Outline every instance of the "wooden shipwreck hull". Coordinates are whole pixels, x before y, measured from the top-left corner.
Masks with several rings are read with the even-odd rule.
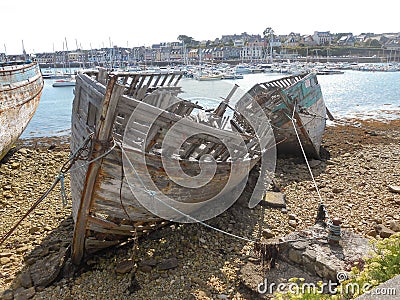
[[[0,135],[0,159],[2,159],[22,133],[28,124],[35,112],[39,102],[43,87],[43,79],[39,67],[36,63],[28,62],[6,62],[0,64],[0,126],[1,130]]]
[[[192,209],[201,210],[207,199],[228,195],[238,184],[246,180],[250,169],[259,161],[261,151],[255,141],[256,136],[241,134],[226,128],[221,122],[225,106],[219,107],[210,118],[199,117],[202,108],[196,104],[176,97],[182,90],[177,86],[182,74],[150,74],[116,73],[108,74],[101,68],[98,73],[84,73],[77,76],[74,103],[73,101],[71,148],[72,154],[80,151],[90,135],[89,148],[78,157],[71,173],[72,212],[75,223],[72,251],[72,259],[75,264],[79,264],[85,254],[119,243],[129,237],[155,228],[164,220],[141,204],[141,199],[149,196],[149,190],[139,187],[143,185],[152,186],[164,195],[182,204],[182,209],[187,215]],[[216,167],[212,180],[197,188],[177,183],[170,178],[178,179],[182,182],[192,182],[195,176],[201,183],[200,165],[209,163],[200,159],[204,154],[215,159]],[[135,175],[124,170],[127,156],[129,163],[135,164]],[[181,168],[183,172],[167,172],[165,165],[170,163]],[[235,140],[238,136],[245,141],[245,147],[235,149]],[[185,141],[179,148],[172,141],[180,139]],[[234,151],[230,153],[224,143],[230,144]],[[231,167],[233,159],[237,168],[231,173]],[[186,204],[190,204],[191,209],[184,209]],[[165,138],[168,134],[174,134],[169,139]]]
[[[322,139],[326,124],[326,118],[327,110],[323,98],[322,92],[315,73],[300,74],[302,75],[291,76],[263,83],[257,84],[251,88],[245,96],[240,99],[236,105],[236,109],[252,111],[254,103],[252,101],[253,98],[260,105],[268,118],[270,123],[273,127],[278,153],[300,153],[301,149],[291,120],[292,116],[296,121],[296,127],[305,151],[310,157],[319,158]],[[237,127],[244,132],[252,132],[251,128],[247,128],[246,123],[240,120],[241,115],[235,114],[234,119],[237,123]]]

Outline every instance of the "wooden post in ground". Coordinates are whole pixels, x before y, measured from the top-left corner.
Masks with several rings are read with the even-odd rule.
[[[78,265],[83,260],[88,218],[93,202],[93,194],[101,164],[101,159],[89,164],[86,176],[74,230],[71,258],[73,264]],[[112,76],[109,80],[101,107],[102,109],[96,125],[96,132],[93,141],[93,153],[89,160],[93,160],[105,153],[109,149],[105,149],[104,144],[110,141],[114,122],[116,117],[116,109],[119,99],[123,92],[124,87],[116,84],[117,76]]]

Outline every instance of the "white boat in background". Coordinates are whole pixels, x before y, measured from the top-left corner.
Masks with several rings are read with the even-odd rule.
[[[194,77],[196,80],[203,81],[219,80],[223,79],[223,74],[219,72],[214,72],[210,70],[200,70]]]
[[[68,87],[75,86],[76,84],[76,82],[75,77],[70,77],[68,78],[67,78],[55,80],[53,84],[51,85],[54,87]]]
[[[54,72],[53,70],[48,68],[49,69],[41,69],[41,71],[43,79],[48,79],[52,78],[53,74],[54,76]]]
[[[195,77],[196,80],[203,81],[220,80],[222,79],[222,75],[208,74],[204,74],[206,75],[203,75]]]
[[[237,65],[236,65],[234,69],[236,74],[247,74],[252,73],[250,67],[248,65],[244,64],[239,64]]]
[[[234,71],[230,70],[228,71],[227,71],[223,73],[222,74],[222,79],[228,79],[233,80],[238,79],[242,79],[245,77],[241,74],[236,74]]]

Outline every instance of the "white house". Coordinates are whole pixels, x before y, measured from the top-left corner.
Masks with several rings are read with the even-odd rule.
[[[317,45],[322,45],[331,44],[332,40],[332,36],[330,32],[331,31],[321,32],[315,31],[313,35],[313,38]]]

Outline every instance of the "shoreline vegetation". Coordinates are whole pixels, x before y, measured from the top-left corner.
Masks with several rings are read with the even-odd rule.
[[[240,273],[241,266],[252,259],[252,245],[209,229],[199,224],[183,224],[171,223],[139,239],[138,248],[133,258],[133,244],[129,243],[94,254],[73,274],[64,270],[64,277],[47,286],[32,286],[32,270],[28,275],[26,269],[34,262],[67,247],[72,237],[73,225],[70,200],[63,208],[59,185],[49,195],[21,224],[13,234],[0,247],[0,299],[9,299],[88,299],[253,299],[258,295],[244,286]],[[389,188],[394,185],[399,185],[400,173],[400,119],[383,121],[354,119],[345,121],[338,121],[335,126],[327,126],[323,140],[323,147],[326,151],[326,157],[313,163],[312,170],[330,216],[341,218],[343,229],[352,231],[370,239],[393,234],[396,224],[400,226],[400,194]],[[236,235],[256,239],[261,223],[265,234],[271,237],[281,237],[314,224],[319,201],[303,158],[285,156],[278,159],[275,175],[277,184],[286,196],[286,209],[266,208],[263,223],[260,205],[251,210],[241,203],[236,203],[220,216],[206,222],[211,225]],[[0,163],[0,236],[4,235],[51,185],[69,154],[69,136],[20,140],[14,149]],[[69,179],[67,175],[65,185],[70,199]]]

